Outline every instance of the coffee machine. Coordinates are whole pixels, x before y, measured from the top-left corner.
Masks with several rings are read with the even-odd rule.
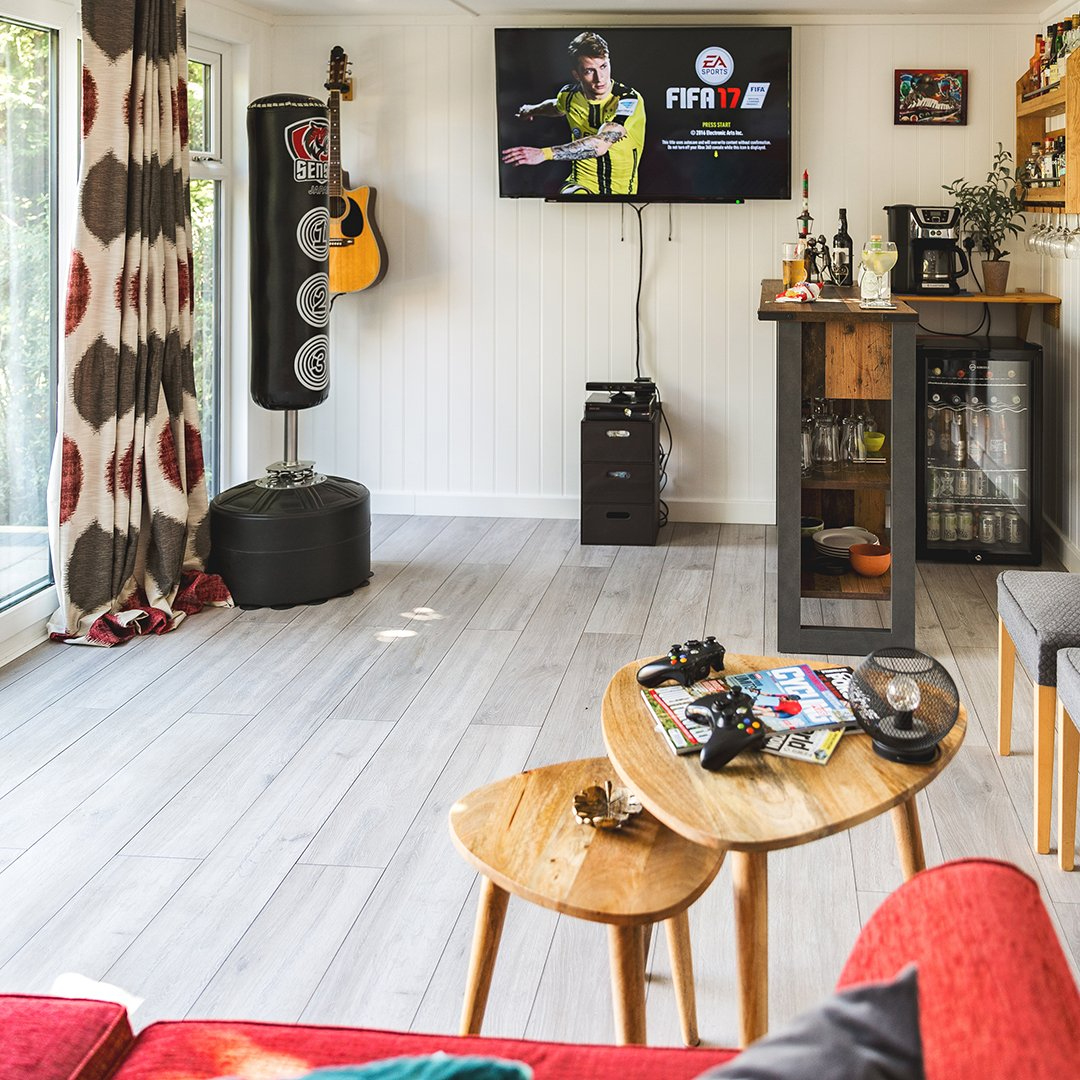
[[[884,207],[888,215],[889,237],[897,246],[897,263],[892,273],[892,288],[895,293],[954,294],[960,291],[959,280],[970,271],[967,255],[960,247],[960,214],[957,207],[933,207],[897,204]]]

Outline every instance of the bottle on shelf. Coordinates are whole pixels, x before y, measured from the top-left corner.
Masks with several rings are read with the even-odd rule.
[[[995,468],[1008,468],[1011,464],[1013,450],[1006,410],[997,402],[997,407],[992,415],[987,443],[987,452]]]
[[[967,457],[967,445],[964,421],[964,413],[962,409],[957,408],[952,410],[952,415],[950,431],[950,459],[954,467],[964,467]]]
[[[840,208],[839,213],[839,222],[837,231],[832,240],[832,261],[833,277],[838,286],[850,286],[852,282],[853,250],[853,242],[848,232],[846,208]]]
[[[968,454],[971,469],[983,469],[986,441],[986,412],[980,409],[972,411],[969,418]],[[974,490],[972,494],[979,494]]]
[[[1030,92],[1038,89],[1044,41],[1043,34],[1036,34],[1033,54],[1029,61],[1029,65],[1027,77],[1027,90]]]

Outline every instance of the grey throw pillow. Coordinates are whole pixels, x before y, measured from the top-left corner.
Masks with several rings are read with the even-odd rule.
[[[891,983],[862,985],[837,993],[818,1007],[800,1015],[787,1026],[760,1039],[727,1064],[707,1071],[698,1080],[924,1080],[921,1040],[919,1029],[916,965],[909,965]]]

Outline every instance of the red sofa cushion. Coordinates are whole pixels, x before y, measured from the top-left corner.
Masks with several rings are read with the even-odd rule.
[[[333,1065],[358,1064],[398,1056],[425,1054],[440,1050],[457,1054],[470,1054],[524,1061],[533,1068],[536,1080],[565,1080],[575,1077],[603,1080],[689,1080],[710,1067],[735,1057],[735,1050],[626,1047],[563,1044],[483,1037],[454,1037],[347,1028],[243,1022],[189,1021],[155,1023],[139,1034],[134,1048],[114,1080],[207,1080],[229,1074],[258,1076],[260,1080],[294,1077],[307,1069]]]
[[[1010,864],[982,858],[954,862],[920,873],[885,900],[864,927],[839,980],[839,986],[891,979],[909,960],[918,963],[920,1025],[926,1080],[1011,1077],[1027,1080],[1054,1080],[1077,1075],[1076,1040],[1080,1032],[1080,996],[1034,880]]]
[[[23,995],[0,995],[0,1075],[6,1080],[106,1080],[132,1046],[133,1036],[124,1007],[116,1003]]]

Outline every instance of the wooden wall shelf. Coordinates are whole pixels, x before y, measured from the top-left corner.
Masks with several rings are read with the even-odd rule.
[[[1024,204],[1035,208],[1058,208],[1067,213],[1080,213],[1080,49],[1068,57],[1065,75],[1057,85],[1028,100],[1023,100],[1025,77],[1021,77],[1016,84],[1016,152],[1014,162],[1017,171],[1028,156],[1032,142],[1041,143],[1047,132],[1046,120],[1064,115],[1064,129],[1054,129],[1066,135],[1066,183],[1060,186],[1026,189],[1023,194]]]
[[[944,295],[920,294],[896,294],[897,298],[908,304],[916,304],[925,302],[963,304],[1008,304],[1017,305],[1017,336],[1026,341],[1030,323],[1031,305],[1041,305],[1043,324],[1059,328],[1061,298],[1050,294],[1023,290],[1002,294],[967,293]]]

